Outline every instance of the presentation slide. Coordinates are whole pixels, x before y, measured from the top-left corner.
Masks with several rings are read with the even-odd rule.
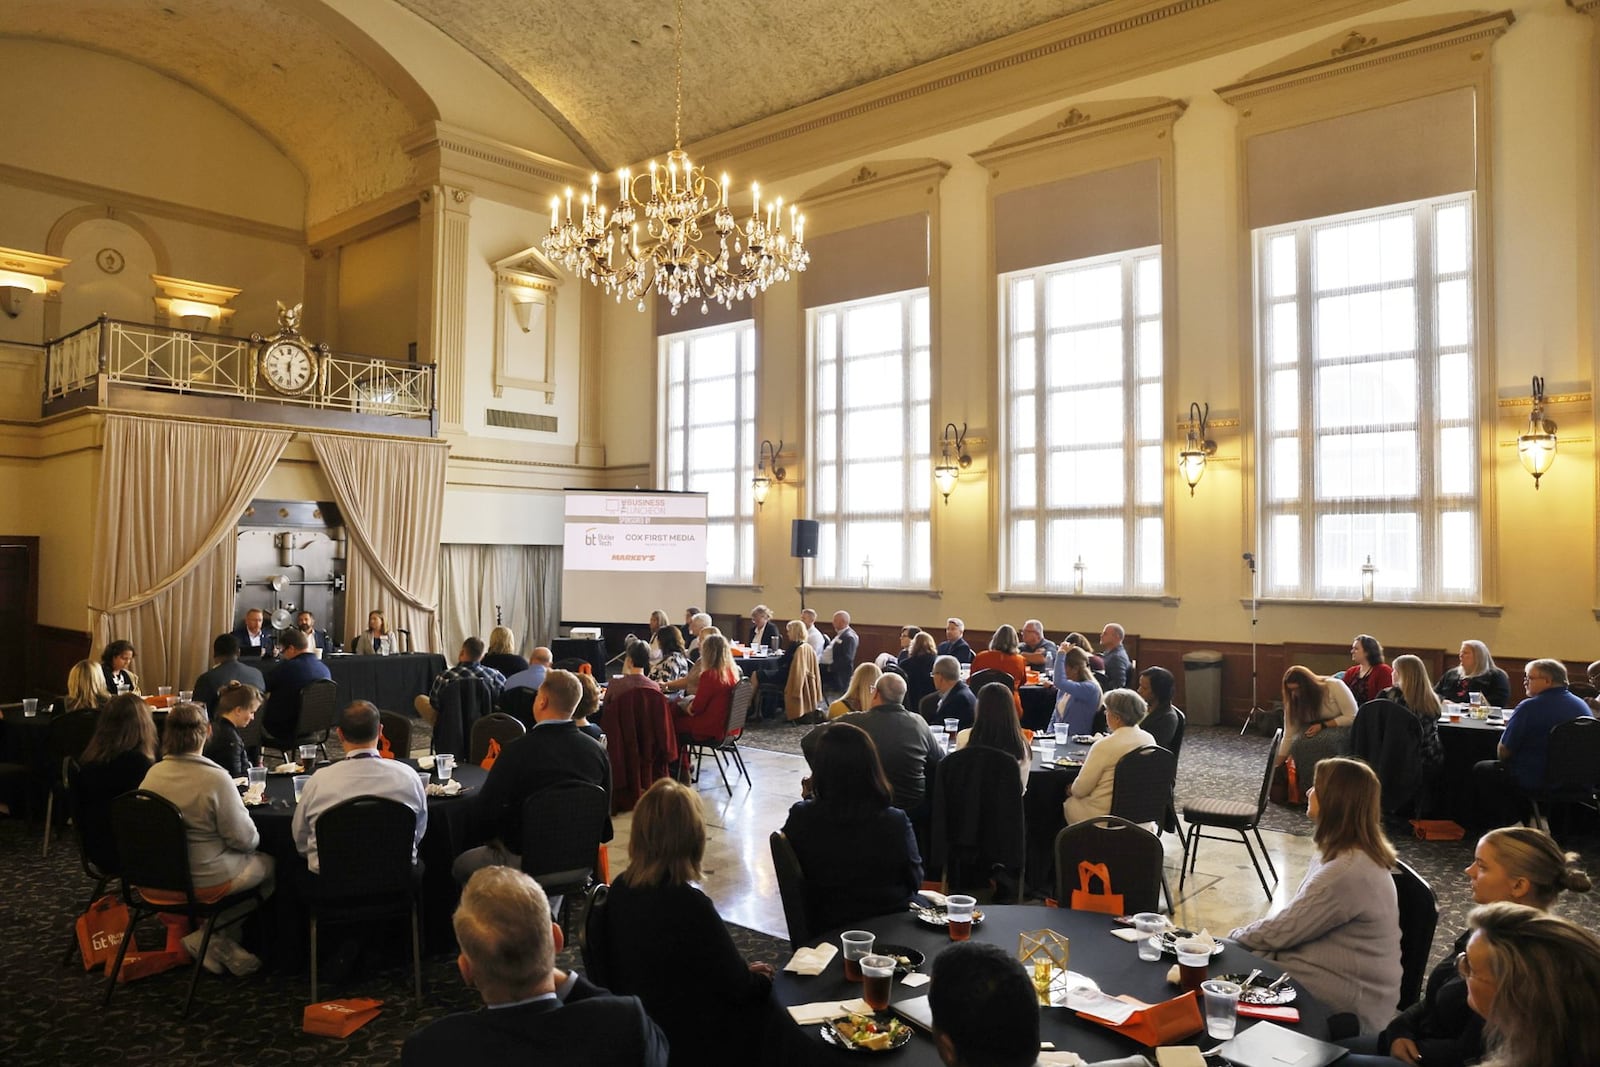
[[[705,494],[656,491],[568,490],[565,499],[562,617],[567,622],[646,623],[654,609],[664,610],[672,622],[680,621],[685,607],[705,604],[707,550]]]

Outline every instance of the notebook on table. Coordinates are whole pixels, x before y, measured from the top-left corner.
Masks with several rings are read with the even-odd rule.
[[[1325,1067],[1347,1056],[1349,1051],[1337,1045],[1312,1038],[1263,1020],[1217,1048],[1217,1052],[1236,1067]]]

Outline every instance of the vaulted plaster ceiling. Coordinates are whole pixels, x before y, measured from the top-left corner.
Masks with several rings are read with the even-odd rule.
[[[752,3],[747,0],[685,0],[683,142],[687,144],[909,68],[1112,0],[796,0]],[[595,163],[608,169],[637,162],[673,146],[673,0],[583,1],[551,0],[396,0],[472,51],[534,100],[587,151]]]

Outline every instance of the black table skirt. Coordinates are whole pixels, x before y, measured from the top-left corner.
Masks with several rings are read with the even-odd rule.
[[[973,939],[996,944],[1015,957],[1022,931],[1053,929],[1069,937],[1069,968],[1095,980],[1110,995],[1129,994],[1147,1003],[1158,1003],[1180,993],[1164,979],[1173,957],[1156,962],[1139,961],[1136,945],[1114,938],[1108,931],[1114,926],[1109,916],[1034,905],[984,906],[986,921],[973,929]],[[1144,1046],[1062,1008],[1041,1008],[1041,1039],[1053,1042],[1058,1050],[1074,1051],[1090,1062],[1144,1052]],[[836,956],[820,976],[811,977],[779,972],[774,981],[775,996],[783,1006],[860,997],[861,985],[844,980],[841,957]],[[945,931],[924,926],[906,912],[854,923],[851,927],[872,931],[882,942],[915,948],[929,957],[923,971],[930,972],[936,955],[951,944]],[[1283,972],[1280,967],[1230,943],[1211,963],[1210,974],[1246,973],[1258,966],[1269,979]],[[1302,989],[1293,1005],[1301,1012],[1301,1022],[1290,1027],[1315,1038],[1327,1038],[1327,1010]],[[936,1067],[940,1062],[932,1037],[918,1030],[909,1045],[894,1055],[898,1067]],[[802,1028],[816,1049],[818,1061],[854,1062],[858,1055],[826,1046],[815,1024]],[[890,1002],[925,996],[929,987],[904,988],[897,978]],[[1208,1048],[1215,1044],[1203,1032],[1175,1042]],[[838,944],[838,930],[809,942]],[[1255,1022],[1240,1018],[1241,1031]]]
[[[0,708],[0,762],[21,764],[30,768],[36,776],[46,782],[53,780],[50,756],[49,732],[54,716],[48,713],[49,705],[41,702],[39,713],[32,717],[25,717],[20,703],[7,704]]]
[[[428,693],[435,677],[446,669],[445,657],[436,653],[407,653],[384,656],[370,655],[327,655],[324,662],[338,687],[338,707],[342,708],[355,700],[369,700],[381,710],[414,715],[413,702],[415,696]],[[254,662],[269,677],[281,660]]]
[[[1022,727],[1039,733],[1048,728],[1059,693],[1050,685],[1025,685],[1020,690]]]
[[[1497,759],[1497,745],[1503,733],[1503,727],[1489,725],[1482,721],[1467,721],[1452,723],[1440,720],[1439,733],[1444,753],[1443,763],[1433,781],[1433,795],[1430,801],[1430,816],[1450,819],[1468,826],[1478,825],[1484,816],[1478,811],[1472,771],[1477,761]]]
[[[451,920],[460,893],[450,873],[454,857],[473,844],[475,820],[473,799],[481,789],[487,773],[477,766],[456,766],[454,774],[469,790],[455,797],[428,797],[428,825],[419,848],[419,858],[424,865],[422,924],[426,951],[447,952],[455,946]],[[308,913],[299,890],[308,871],[293,842],[293,775],[269,775],[267,789],[268,804],[249,809],[260,836],[259,850],[273,857],[276,865],[276,888],[265,927],[272,942],[274,961],[288,970],[303,966],[308,943]]]
[[[1023,798],[1026,833],[1026,884],[1032,891],[1054,898],[1055,886],[1054,841],[1059,832],[1065,825],[1063,805],[1072,784],[1078,776],[1080,767],[1036,766],[1031,771]],[[1087,747],[1075,747],[1067,750],[1075,758],[1082,760],[1087,752]],[[1034,753],[1035,761],[1040,758],[1037,748]]]

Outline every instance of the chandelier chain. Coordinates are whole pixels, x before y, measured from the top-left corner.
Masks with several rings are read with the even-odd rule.
[[[682,151],[681,127],[682,103],[682,61],[684,26],[683,0],[676,0],[676,22],[674,34],[675,100],[674,135],[674,149]]]

